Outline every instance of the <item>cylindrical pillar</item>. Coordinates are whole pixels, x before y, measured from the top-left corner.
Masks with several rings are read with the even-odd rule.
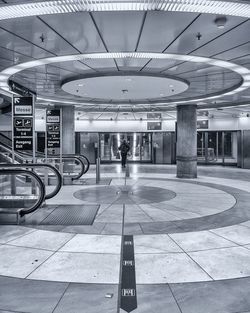
[[[176,148],[177,176],[179,178],[197,178],[197,115],[196,111],[197,107],[196,105],[179,105],[177,108],[177,139]]]
[[[64,155],[67,154],[75,154],[75,123],[74,108],[71,106],[63,106],[62,109],[62,152]]]

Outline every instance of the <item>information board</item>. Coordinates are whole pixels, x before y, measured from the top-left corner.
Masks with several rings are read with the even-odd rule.
[[[12,116],[13,128],[13,150],[19,150],[23,151],[28,150],[33,150],[33,127],[34,129],[33,120],[33,97],[27,97],[13,96],[13,112]]]
[[[47,150],[48,154],[58,154],[60,153],[61,141],[61,113],[60,109],[48,109],[46,113],[46,124]]]

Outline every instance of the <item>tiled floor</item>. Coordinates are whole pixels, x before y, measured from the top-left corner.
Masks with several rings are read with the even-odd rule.
[[[88,208],[100,206],[94,223],[90,225],[45,225],[0,226],[0,312],[39,313],[76,313],[80,312],[101,313],[121,313],[125,311],[119,309],[121,254],[122,235],[130,234],[134,237],[135,269],[137,288],[137,308],[132,312],[139,313],[246,313],[250,311],[250,171],[235,168],[205,167],[199,168],[199,178],[192,180],[178,180],[174,174],[175,168],[170,166],[135,165],[130,167],[130,177],[126,177],[118,166],[102,166],[102,177],[106,183],[94,186],[94,168],[86,176],[86,184],[65,186],[58,196],[48,201],[43,208],[27,218],[27,222],[37,218],[45,220],[60,205],[68,206],[81,205]]]

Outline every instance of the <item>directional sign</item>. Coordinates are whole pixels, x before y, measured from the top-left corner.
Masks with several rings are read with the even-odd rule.
[[[13,99],[13,146],[14,150],[33,150],[33,97],[26,97],[14,96]]]
[[[14,149],[17,150],[32,150],[33,146],[33,139],[31,138],[22,139],[18,138],[14,138]]]
[[[56,109],[48,109],[46,114],[47,140],[47,146],[48,152],[52,154],[57,153],[59,152],[54,149],[60,149],[61,145],[61,135],[60,126],[61,118],[61,114],[60,110]]]
[[[53,110],[47,110],[46,121],[48,123],[60,123],[60,110],[56,109],[51,109]]]
[[[31,97],[22,97],[14,96],[13,99],[14,111],[14,115],[17,116],[32,116],[33,114],[33,98]]]
[[[19,118],[14,118],[14,136],[17,137],[25,139],[27,137],[32,137],[33,133],[33,123],[32,118],[25,118],[21,117]]]

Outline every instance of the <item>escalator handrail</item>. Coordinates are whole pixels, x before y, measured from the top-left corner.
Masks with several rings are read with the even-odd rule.
[[[73,159],[77,160],[80,165],[81,165],[81,169],[79,173],[76,176],[72,177],[72,180],[76,180],[86,173],[84,161],[81,159],[85,156],[66,155],[62,155],[62,160]],[[22,153],[14,151],[14,155],[18,157],[24,162],[26,162],[27,158],[26,160],[24,156],[23,158],[23,151]],[[0,146],[1,146],[10,153],[12,153],[12,149],[5,144],[4,144],[0,142]],[[52,156],[47,158],[49,159],[53,159],[58,160],[59,158],[59,156],[55,155]],[[89,168],[89,164],[87,162],[87,168]],[[44,154],[43,157],[41,158],[44,158]],[[28,153],[27,156],[29,156]],[[32,158],[31,155],[30,158]],[[86,156],[85,158],[87,159]],[[39,158],[40,160],[40,157]]]
[[[84,168],[84,173],[85,175],[88,171],[90,166],[90,162],[88,158],[86,156],[79,154],[75,155],[71,154],[67,155],[64,156],[66,157],[75,157],[80,158],[84,160],[83,163],[85,160],[87,164],[85,165],[84,163],[85,169]]]
[[[81,169],[79,173],[75,176],[70,179],[75,180],[76,180],[80,179],[85,172],[85,165],[83,161],[80,157],[76,156],[63,156],[63,159],[70,160],[74,159],[78,161],[81,166]]]
[[[85,165],[82,159],[78,156],[70,155],[68,156],[64,155],[63,157],[62,155],[62,160],[70,160],[74,159],[78,161],[78,162],[81,166],[81,170],[80,171],[76,176],[72,177],[72,180],[76,180],[80,178],[84,173],[85,175]],[[15,150],[14,155],[20,158],[24,162],[26,162],[26,159],[23,157],[21,153],[16,153],[16,151]],[[6,145],[2,143],[0,143],[0,146],[4,147],[9,153],[12,153],[12,149],[11,149]],[[56,156],[51,156],[53,157],[48,157],[48,159],[53,159],[57,160],[60,158]],[[24,164],[28,164],[30,163],[26,163]],[[39,158],[40,160],[40,157]]]
[[[62,177],[59,171],[53,166],[49,164],[31,163],[27,163],[25,164],[0,164],[0,169],[3,168],[3,169],[12,168],[35,168],[48,168],[52,171],[53,171],[57,179],[57,182],[56,187],[53,191],[48,194],[45,195],[45,200],[51,199],[52,198],[58,194],[61,189],[63,182]]]
[[[67,155],[63,155],[62,158],[70,156],[74,157],[80,157],[84,159],[86,161],[87,165],[86,165],[84,170],[84,174],[88,172],[90,166],[90,162],[88,158],[84,155],[78,154],[76,155],[71,154]],[[22,152],[18,152],[18,156],[22,156],[33,157],[28,153]],[[12,141],[8,136],[3,135],[5,134],[0,133],[0,138],[2,135],[2,137],[10,142],[10,146]],[[37,151],[36,152],[36,156],[43,158],[45,157],[44,153]],[[11,149],[11,153],[12,151],[12,149],[6,144],[0,143],[6,147],[6,148]],[[58,155],[54,155],[51,157],[59,158],[60,156]],[[51,158],[49,155],[48,158]]]
[[[18,213],[21,217],[27,214],[31,213],[35,211],[41,206],[44,201],[45,197],[45,187],[40,177],[35,173],[34,172],[23,169],[19,169],[15,168],[15,165],[13,165],[13,168],[5,169],[0,169],[0,175],[24,175],[33,177],[37,183],[39,188],[39,197],[35,204],[30,208],[29,209],[25,208],[22,208],[18,209]]]

